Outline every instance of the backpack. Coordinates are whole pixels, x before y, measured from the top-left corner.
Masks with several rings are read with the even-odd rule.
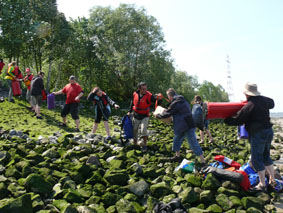
[[[124,133],[124,135],[123,135],[127,142],[129,138],[130,139],[133,138],[133,127],[132,122],[129,116],[127,115],[126,115],[122,118],[121,129],[121,138],[120,136],[122,144],[124,144],[122,137],[122,130]]]
[[[204,130],[204,122],[203,113],[202,106],[199,104],[194,104],[192,110],[192,115],[196,125],[196,127],[200,129],[200,130]]]

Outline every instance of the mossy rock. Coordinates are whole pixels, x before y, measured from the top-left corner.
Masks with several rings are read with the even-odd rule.
[[[3,182],[1,182],[0,185],[0,199],[2,199],[6,197],[7,197],[8,193],[8,192],[7,188]]]
[[[256,195],[258,199],[259,197],[260,201],[261,199],[264,204],[270,203],[271,199],[271,198],[267,193],[261,192]]]
[[[138,196],[142,196],[148,191],[149,187],[149,186],[144,180],[140,180],[140,181],[134,183],[126,187],[130,190],[128,191],[130,191],[136,195]]]
[[[200,193],[200,201],[203,203],[209,203],[211,202],[213,198],[213,194],[212,191],[208,190],[204,190],[204,191]]]
[[[88,179],[86,181],[87,184],[93,184],[100,183],[104,183],[103,178],[100,173],[99,171],[94,171],[91,177]]]
[[[219,187],[221,188],[218,188],[217,192],[220,194],[224,194],[228,196],[233,196],[240,197],[240,193],[239,192],[235,190],[229,189],[223,187]]]
[[[0,151],[0,164],[5,165],[8,163],[11,157],[10,153],[6,151]]]
[[[17,170],[15,166],[10,166],[6,169],[5,176],[8,177],[13,177],[17,179],[21,178],[22,177],[20,172]]]
[[[19,213],[17,212],[24,213],[31,213],[33,212],[32,205],[31,194],[25,194],[15,199],[6,199],[0,200],[0,212],[7,213]]]
[[[91,196],[86,202],[87,205],[94,204],[99,204],[99,203],[101,199],[101,197],[99,196]]]
[[[184,179],[189,183],[193,185],[194,186],[200,187],[202,184],[202,178],[198,176],[197,176],[194,174],[189,174],[185,175]]]
[[[127,175],[126,171],[118,170],[119,171],[107,170],[104,176],[104,179],[108,181],[107,182],[111,184],[112,185],[127,185],[127,182],[129,178],[128,173]]]
[[[217,179],[213,174],[209,173],[206,178],[203,182],[201,186],[202,189],[210,190],[212,191],[216,191],[221,185],[219,181]]]
[[[117,201],[121,199],[121,196],[110,192],[106,192],[106,193],[102,195],[101,200],[102,203],[107,207],[111,206],[116,204]]]
[[[124,200],[125,199],[129,201],[139,201],[139,197],[132,193],[128,193],[124,196]]]
[[[18,197],[22,195],[26,194],[26,191],[24,187],[19,185],[15,183],[10,183],[8,187],[7,188],[10,193],[15,197]]]
[[[123,212],[132,213],[136,213],[136,211],[134,205],[129,201],[125,199],[119,199],[121,200],[117,201],[116,205],[115,205],[118,213],[119,212]]]
[[[248,208],[246,212],[249,213],[262,213],[262,211],[253,207],[249,207],[251,208]]]
[[[194,203],[198,201],[199,201],[199,196],[197,195],[192,187],[189,187],[187,188],[178,195],[179,198],[181,198],[181,202],[184,204],[185,203]]]
[[[232,208],[242,206],[242,203],[240,198],[235,196],[230,196],[229,199],[232,203],[232,207],[234,207]]]
[[[64,209],[68,206],[68,202],[65,200],[54,200],[52,204],[57,208],[62,211]]]
[[[218,196],[217,194],[216,201],[217,202],[219,206],[221,206],[224,211],[226,211],[230,209],[231,208],[233,204],[229,199],[227,195],[223,194],[219,194]]]
[[[94,185],[93,188],[93,194],[98,196],[102,196],[104,193],[106,189],[106,187],[102,184],[98,183]]]
[[[145,212],[149,212],[149,213],[153,212],[153,210],[155,206],[159,201],[159,200],[154,197],[150,196],[148,196],[147,201],[147,205],[146,203],[147,209],[148,210]]]
[[[32,191],[32,192],[41,194],[42,195],[49,195],[52,191],[53,186],[48,182],[41,176],[37,174],[30,174],[26,179],[25,183],[25,187],[28,191]]]
[[[213,204],[209,206],[206,210],[207,210],[212,213],[222,213],[223,211],[223,210],[220,206],[216,204]]]
[[[211,211],[202,209],[195,207],[188,209],[188,213],[208,213]]]
[[[111,169],[121,169],[119,168],[123,169],[125,168],[125,166],[124,161],[115,159],[111,160],[110,163]]]
[[[243,197],[241,200],[242,203],[245,209],[249,209],[249,208],[253,207],[262,211],[264,206],[264,202],[260,199],[256,197],[253,197],[249,196],[247,197]]]
[[[65,194],[63,198],[68,202],[71,203],[81,203],[83,202],[83,198],[82,196],[77,190],[69,189],[66,194]]]
[[[162,183],[158,183],[150,186],[150,190],[152,194],[154,197],[158,198],[171,194],[172,192],[171,188],[169,187],[168,186],[165,182],[160,182]]]
[[[159,177],[158,173],[157,172],[157,168],[155,167],[151,167],[143,169],[143,174],[141,175],[145,178],[151,178],[153,179]]]

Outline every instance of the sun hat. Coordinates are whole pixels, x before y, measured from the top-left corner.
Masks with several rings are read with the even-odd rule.
[[[247,82],[249,83],[246,83],[245,87],[244,94],[251,96],[259,96],[260,94],[260,92],[258,92],[257,87],[257,85],[253,83]]]
[[[76,77],[73,75],[72,74],[69,78],[69,80],[76,80]]]

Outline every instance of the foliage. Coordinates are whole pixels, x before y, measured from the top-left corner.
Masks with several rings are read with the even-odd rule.
[[[23,71],[28,66],[37,72],[42,69],[46,74],[46,87],[49,91],[58,90],[66,84],[69,76],[76,75],[86,94],[97,85],[107,92],[110,97],[117,101],[129,101],[139,81],[147,82],[149,90],[153,93],[164,92],[170,87],[175,88],[178,93],[184,95],[190,102],[198,92],[205,100],[216,101],[228,101],[227,95],[221,85],[215,86],[209,82],[199,83],[196,76],[191,76],[182,71],[176,71],[173,62],[170,51],[165,49],[166,44],[162,30],[157,20],[152,16],[148,15],[146,10],[133,5],[121,4],[118,8],[104,7],[94,7],[90,12],[90,18],[81,17],[74,20],[67,21],[64,14],[58,12],[55,0],[9,0],[0,2],[0,54],[9,61],[16,60]]]

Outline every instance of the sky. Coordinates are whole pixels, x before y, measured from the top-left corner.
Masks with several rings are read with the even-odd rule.
[[[220,84],[227,92],[228,87],[227,84],[228,80],[227,75],[227,55],[229,55],[230,63],[230,68],[234,98],[233,101],[237,102],[246,99],[243,94],[245,82],[252,82],[257,84],[259,92],[263,95],[273,98],[275,102],[275,107],[271,112],[283,112],[283,98],[282,98],[283,86],[283,1],[279,0],[182,0],[65,0],[57,0],[58,7],[59,11],[64,13],[67,18],[89,17],[89,10],[96,6],[110,6],[114,8],[118,7],[122,3],[133,4],[138,8],[142,7],[146,9],[148,15],[155,17],[161,26],[166,42],[166,49],[171,50],[171,54],[177,70],[185,71],[190,75],[194,75],[198,77],[199,82],[206,80],[211,82],[216,85]]]

